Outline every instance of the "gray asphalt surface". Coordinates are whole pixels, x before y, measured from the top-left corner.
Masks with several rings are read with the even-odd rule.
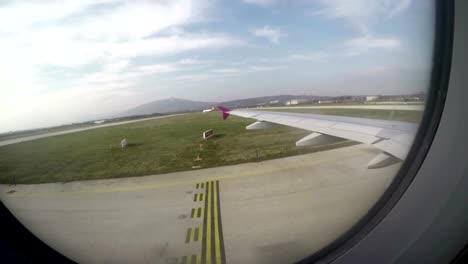
[[[100,125],[96,125],[88,127],[81,128],[71,129],[60,131],[29,136],[12,139],[8,140],[0,141],[0,147],[2,146],[9,145],[21,142],[34,140],[37,139],[60,135],[72,133],[89,130],[106,127],[114,126],[131,123],[144,121],[148,120],[165,118],[179,115],[183,115],[181,114],[176,114],[174,115],[170,115],[139,119],[120,122],[109,123]]]
[[[399,165],[373,170],[366,169],[366,163],[380,151],[370,146],[356,145],[350,147],[262,162],[142,177],[65,183],[14,186],[0,185],[0,199],[25,226],[45,242],[70,258],[81,263],[203,263],[285,263],[297,261],[328,244],[358,221],[377,200],[390,183],[398,169]]]

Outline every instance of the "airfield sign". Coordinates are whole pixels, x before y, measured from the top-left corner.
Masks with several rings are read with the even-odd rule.
[[[203,133],[203,139],[206,140],[212,137],[213,135],[214,137],[214,131],[215,130],[211,129],[209,130],[208,130],[204,132]]]

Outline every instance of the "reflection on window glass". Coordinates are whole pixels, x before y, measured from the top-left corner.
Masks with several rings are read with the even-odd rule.
[[[62,254],[78,262],[169,263],[284,263],[297,261],[328,245],[355,224],[374,204],[391,182],[406,157],[422,114],[428,85],[434,32],[434,6],[430,1],[344,0],[289,1],[275,0],[207,1],[85,1],[8,1],[0,4],[0,106],[0,198],[13,214],[35,235]]]

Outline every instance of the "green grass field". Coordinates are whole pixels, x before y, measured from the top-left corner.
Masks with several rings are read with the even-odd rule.
[[[268,130],[250,131],[244,130],[246,126],[254,121],[249,119],[232,117],[225,121],[221,119],[219,111],[211,113],[194,113],[180,116],[134,123],[57,136],[0,147],[0,183],[9,184],[14,177],[17,183],[32,183],[65,182],[82,180],[101,179],[146,175],[188,170],[192,170],[194,165],[203,168],[242,163],[256,160],[257,150],[261,160],[302,154],[354,144],[354,142],[346,141],[332,145],[313,147],[295,147],[295,142],[311,132],[287,127],[280,127]],[[403,111],[394,111],[394,115],[382,110],[342,110],[330,109],[324,110],[304,109],[308,112],[387,119],[390,117],[396,120],[417,121],[421,112]],[[202,132],[211,128],[215,129],[216,137],[206,141],[201,138]],[[120,140],[124,138],[129,141],[129,147],[124,149],[119,148]],[[199,155],[202,161],[194,161]]]

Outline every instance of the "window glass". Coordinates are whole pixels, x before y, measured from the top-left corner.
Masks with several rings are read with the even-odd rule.
[[[328,245],[358,222],[375,203],[393,180],[411,145],[424,109],[430,75],[434,33],[434,4],[430,1],[406,0],[325,0],[303,1],[261,0],[220,1],[163,1],[83,0],[79,1],[0,1],[0,182],[0,200],[33,234],[62,254],[77,262],[170,263],[284,263],[298,261]]]

